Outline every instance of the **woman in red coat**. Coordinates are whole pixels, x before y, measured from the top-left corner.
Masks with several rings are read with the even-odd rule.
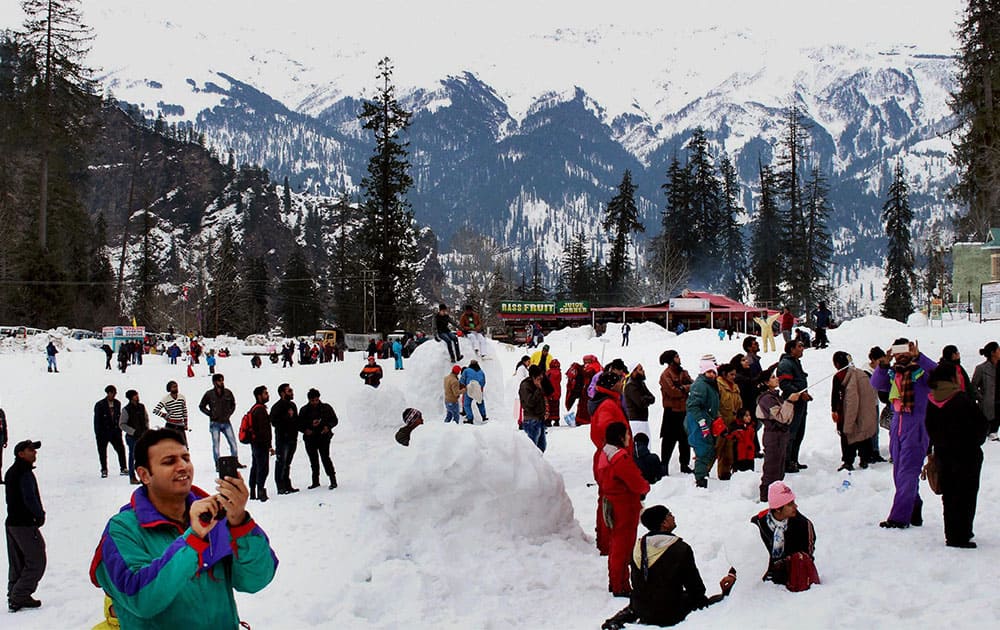
[[[608,426],[605,435],[605,442],[598,463],[598,481],[603,500],[605,524],[609,526],[611,537],[610,552],[608,560],[609,590],[617,597],[628,597],[631,593],[629,578],[629,560],[635,543],[641,508],[641,500],[650,488],[631,456],[632,447],[627,425],[616,421]]]
[[[607,427],[614,423],[622,423],[629,427],[619,401],[623,386],[623,379],[616,372],[608,371],[603,373],[596,385],[594,399],[596,406],[590,427],[590,436],[595,448],[592,471],[595,480],[598,484],[598,497],[596,515],[596,545],[601,555],[608,555],[610,551],[610,533],[603,516],[604,495],[601,491],[598,467],[605,441]],[[630,429],[628,429],[629,439],[631,441]]]
[[[546,409],[545,420],[547,425],[552,426],[559,426],[560,414],[559,406],[561,394],[561,384],[562,376],[561,367],[559,361],[553,358],[549,363],[549,367],[546,373],[546,378],[552,386],[552,393],[546,397]]]

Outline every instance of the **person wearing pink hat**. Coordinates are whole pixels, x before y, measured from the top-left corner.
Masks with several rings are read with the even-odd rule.
[[[791,591],[808,590],[812,583],[819,584],[820,580],[814,563],[815,531],[812,522],[797,510],[796,495],[783,481],[775,481],[767,488],[768,508],[751,518],[751,522],[758,527],[763,542],[769,553],[768,569],[761,579],[784,585]]]
[[[697,486],[707,488],[708,473],[712,466],[715,456],[715,439],[711,434],[711,425],[718,416],[720,399],[717,383],[718,368],[713,354],[702,355],[699,365],[699,375],[692,385],[686,403],[685,428],[690,446],[695,453],[694,473]]]

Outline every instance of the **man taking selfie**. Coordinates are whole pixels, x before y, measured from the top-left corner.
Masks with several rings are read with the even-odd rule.
[[[122,628],[237,628],[241,625],[232,591],[256,593],[272,581],[278,562],[267,537],[245,509],[249,493],[240,475],[217,479],[217,493],[211,495],[192,485],[194,469],[182,436],[165,428],[146,432],[136,445],[135,464],[142,486],[133,493],[131,501],[109,520],[91,564],[91,581],[112,599]]]

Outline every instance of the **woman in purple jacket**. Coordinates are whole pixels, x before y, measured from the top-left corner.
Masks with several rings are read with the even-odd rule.
[[[920,352],[917,343],[900,337],[892,346],[907,345],[908,351],[895,353],[891,350],[881,359],[871,377],[871,384],[878,391],[889,392],[889,401],[893,411],[890,427],[890,451],[893,463],[893,473],[895,492],[893,503],[888,518],[880,523],[882,528],[903,528],[922,525],[922,502],[919,496],[919,477],[929,445],[929,439],[924,422],[930,389],[928,382],[929,375],[938,365]]]

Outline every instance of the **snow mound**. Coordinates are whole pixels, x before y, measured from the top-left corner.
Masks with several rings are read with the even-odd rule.
[[[928,327],[928,320],[927,316],[923,313],[919,312],[914,312],[909,315],[907,321],[907,325],[910,327]]]
[[[568,533],[580,533],[562,478],[523,433],[491,425],[473,427],[433,424],[419,427],[412,433],[410,447],[402,447],[392,442],[385,456],[396,460],[393,475],[386,475],[382,458],[374,457],[368,471],[371,488],[369,508],[390,521],[390,531],[403,531],[420,538],[439,538],[449,546],[455,541],[449,534],[484,533],[509,538],[514,537],[536,539]]]

